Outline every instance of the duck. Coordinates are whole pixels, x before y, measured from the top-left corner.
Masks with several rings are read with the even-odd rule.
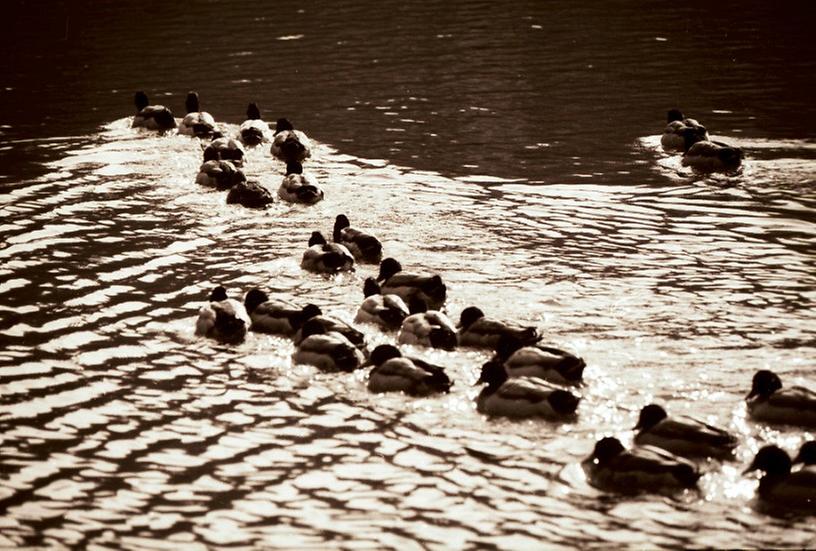
[[[174,129],[178,126],[171,110],[161,105],[150,105],[148,97],[143,91],[137,91],[134,97],[134,103],[136,107],[136,112],[131,125],[132,128],[142,127],[151,130],[157,130],[161,131]]]
[[[766,473],[761,477],[757,492],[758,499],[763,502],[788,508],[805,508],[809,510],[816,510],[816,470],[804,469],[792,472],[792,463],[788,453],[775,445],[767,445],[759,450],[750,466],[745,470],[743,474],[758,470]]]
[[[394,294],[383,294],[379,285],[373,277],[367,277],[364,282],[363,290],[365,299],[359,308],[354,321],[360,323],[370,323],[378,325],[387,330],[399,330],[403,322],[410,314],[410,310],[401,297]]]
[[[250,330],[263,333],[281,334],[293,337],[305,322],[314,317],[322,314],[321,309],[312,303],[300,308],[283,301],[271,301],[265,292],[254,287],[248,291],[244,299],[244,305],[251,321]]]
[[[415,296],[426,302],[428,308],[434,310],[440,310],[445,304],[447,289],[440,275],[420,275],[404,272],[401,265],[396,259],[389,257],[382,260],[376,281],[380,284],[383,293],[390,294],[395,294],[408,301]]]
[[[686,138],[685,136],[687,132],[695,136],[697,141],[708,140],[709,138],[706,128],[694,119],[686,118],[680,110],[674,109],[668,111],[667,118],[667,124],[661,137],[661,144],[664,150],[678,152],[684,152],[686,149]]]
[[[542,379],[556,384],[578,386],[582,383],[584,370],[586,365],[583,359],[569,352],[560,349],[539,344],[525,346],[515,337],[508,335],[502,335],[497,343],[494,359],[502,364],[509,378],[527,376]]]
[[[342,334],[345,338],[365,354],[367,352],[365,334],[343,321],[338,319],[323,315],[322,313],[307,319],[315,324],[319,324],[323,328],[324,332],[329,333],[333,332]],[[304,339],[304,329],[303,327],[294,334],[293,341],[297,345]]]
[[[281,118],[276,121],[276,125],[271,148],[271,152],[273,156],[287,163],[292,162],[302,162],[311,156],[311,142],[307,136],[301,131],[295,129],[291,122],[285,118]]]
[[[704,423],[693,418],[670,419],[664,408],[656,404],[649,404],[642,408],[636,425],[634,429],[639,431],[633,441],[639,445],[650,445],[664,449],[676,455],[687,457],[701,457],[732,458],[738,442],[735,436],[722,429]]]
[[[375,393],[392,392],[402,392],[411,396],[426,396],[437,393],[448,393],[452,383],[442,367],[430,364],[419,359],[404,357],[396,346],[385,344],[376,347],[371,353],[368,364],[373,365],[373,369],[369,373],[367,386],[370,391]]]
[[[226,290],[223,286],[218,286],[210,292],[208,303],[200,308],[196,326],[195,334],[211,338],[219,342],[227,344],[240,344],[244,339],[250,322],[243,307],[238,301],[228,298]]]
[[[793,464],[802,463],[804,467],[811,467],[816,465],[816,440],[811,440],[802,444],[798,453],[793,462]]]
[[[312,233],[308,243],[309,248],[304,252],[301,263],[302,268],[312,272],[333,274],[343,271],[349,271],[354,269],[354,258],[346,247],[340,244],[334,243],[328,243],[320,231],[316,231]]]
[[[292,359],[295,363],[313,365],[325,372],[351,372],[362,366],[364,359],[363,353],[341,334],[336,332],[326,332],[323,326],[312,318],[304,324],[302,328],[303,338],[298,345]]]
[[[304,175],[302,165],[298,162],[293,161],[287,164],[286,174],[278,190],[278,196],[283,200],[288,202],[308,204],[309,205],[314,204],[324,199],[324,192],[317,184],[316,179],[310,175]]]
[[[235,166],[232,162],[228,161],[219,160],[215,151],[205,151],[203,163],[196,178],[196,183],[206,187],[211,187],[221,191],[229,189],[240,182],[246,182],[246,178],[243,172]]]
[[[195,136],[200,138],[212,136],[216,129],[215,119],[207,112],[200,111],[199,95],[195,92],[191,91],[187,95],[185,102],[186,114],[179,125],[178,130],[179,134]]]
[[[240,126],[238,132],[238,136],[242,143],[247,146],[257,146],[264,142],[269,140],[270,129],[268,124],[262,120],[260,109],[256,103],[250,103],[247,108],[246,115],[246,119]]]
[[[213,139],[204,150],[204,154],[205,158],[231,161],[237,167],[242,167],[245,159],[245,150],[241,142],[233,138],[221,137]]]
[[[454,350],[457,344],[456,331],[452,322],[444,313],[434,310],[428,310],[426,302],[419,298],[414,296],[409,299],[409,310],[411,314],[403,320],[397,340],[399,344],[408,344],[450,350]]]
[[[690,167],[699,172],[733,172],[740,168],[744,156],[741,148],[730,146],[721,142],[711,141],[697,141],[688,146],[681,160],[681,165]]]
[[[244,180],[238,182],[230,188],[226,200],[227,204],[240,204],[246,208],[261,209],[265,208],[269,205],[274,203],[274,199],[271,193],[263,186],[258,183]]]
[[[630,494],[645,492],[653,492],[660,493],[695,488],[701,475],[695,465],[664,450],[648,446],[626,450],[618,438],[612,437],[603,437],[595,444],[592,454],[582,462],[582,466],[587,474],[589,482],[600,489]]]
[[[382,244],[376,237],[354,228],[350,227],[350,222],[345,214],[339,214],[336,218],[333,230],[333,240],[346,246],[358,262],[379,264],[382,259]]]
[[[458,338],[459,346],[469,346],[495,349],[502,336],[509,336],[519,341],[524,345],[533,345],[541,339],[539,331],[534,327],[523,327],[519,325],[487,318],[482,310],[474,306],[469,306],[462,311],[460,315]]]
[[[816,427],[816,392],[806,388],[797,386],[783,389],[781,380],[778,375],[769,370],[758,370],[752,378],[752,388],[746,397],[748,413],[754,420],[775,423],[812,427]]]
[[[580,398],[568,391],[550,384],[540,379],[526,377],[508,378],[507,373],[500,363],[488,360],[482,367],[480,377],[476,384],[488,383],[476,398],[477,411],[492,416],[515,417],[538,417],[555,421],[570,421],[575,419]]]

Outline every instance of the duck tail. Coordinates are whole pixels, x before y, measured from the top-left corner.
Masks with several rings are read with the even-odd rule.
[[[701,475],[701,474],[690,465],[684,463],[680,463],[672,467],[672,474],[683,487],[690,488],[695,486]]]
[[[436,327],[430,330],[429,339],[432,347],[448,350],[454,350],[457,344],[457,338],[456,333],[448,329],[439,327]]]
[[[574,414],[581,399],[566,390],[558,390],[554,390],[550,395],[548,400],[553,409],[558,413],[564,415],[569,415]]]
[[[584,370],[586,365],[584,360],[580,357],[569,355],[563,359],[559,365],[559,370],[566,379],[572,382],[577,382],[582,380]]]
[[[396,329],[400,328],[404,320],[407,316],[404,312],[398,309],[390,309],[390,308],[381,312],[380,317],[385,323],[389,328]]]

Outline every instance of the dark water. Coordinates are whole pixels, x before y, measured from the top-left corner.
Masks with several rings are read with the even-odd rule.
[[[807,3],[772,5],[615,3],[582,7],[560,2],[505,6],[495,3],[365,3],[353,8],[316,4],[199,3],[194,5],[12,2],[0,62],[0,190],[0,546],[93,546],[144,548],[223,546],[461,548],[603,545],[647,546],[814,546],[812,519],[770,516],[754,508],[755,481],[739,474],[758,448],[771,441],[792,451],[813,432],[760,426],[747,419],[742,399],[754,370],[771,367],[788,383],[813,384],[816,178],[814,9]],[[440,272],[450,285],[449,312],[454,318],[471,303],[498,317],[533,323],[554,343],[582,354],[589,367],[577,424],[489,421],[474,411],[475,381],[485,353],[415,351],[448,367],[456,386],[449,396],[421,400],[367,394],[364,374],[324,375],[291,362],[291,342],[257,334],[232,349],[193,336],[194,315],[208,289],[220,282],[236,295],[256,285],[351,320],[362,298],[361,283],[372,267],[331,279],[305,274],[297,264],[311,230],[326,230],[340,211],[384,240],[386,252],[413,269]],[[259,101],[269,121],[286,114],[320,144],[307,167],[325,187],[327,200],[310,209],[278,204],[263,214],[225,205],[223,194],[204,191],[193,183],[201,158],[198,140],[130,130],[133,92],[139,88],[180,115],[186,90],[197,89],[207,110],[234,132],[248,101]],[[740,434],[738,462],[706,464],[699,494],[611,498],[589,487],[578,465],[600,435],[615,434],[628,442],[639,408],[654,400],[676,413],[690,412]],[[676,105],[704,122],[713,134],[746,150],[745,168],[736,176],[697,177],[658,146],[665,110]],[[263,147],[249,152],[247,174],[276,190],[283,167]],[[363,326],[373,344],[395,338]]]

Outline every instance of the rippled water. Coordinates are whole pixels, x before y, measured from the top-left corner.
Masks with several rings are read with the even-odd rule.
[[[383,1],[354,9],[307,5],[252,12],[247,4],[203,4],[193,13],[164,8],[139,27],[140,8],[110,4],[99,10],[56,4],[47,20],[11,31],[28,46],[1,62],[9,83],[0,109],[4,163],[0,209],[0,546],[54,545],[146,548],[224,546],[538,548],[542,545],[717,546],[813,546],[816,538],[811,519],[769,516],[753,506],[754,481],[739,474],[765,441],[793,450],[813,432],[760,426],[746,419],[743,398],[755,369],[774,368],[787,384],[813,384],[816,212],[812,40],[805,39],[811,11],[687,7],[658,10],[622,3],[607,11],[555,3],[508,8],[491,4],[405,6]],[[583,355],[588,367],[577,424],[488,420],[474,411],[475,383],[485,353],[411,351],[448,367],[455,384],[450,396],[422,399],[368,394],[363,373],[326,375],[290,362],[290,341],[254,333],[240,346],[226,347],[193,336],[196,311],[213,284],[224,284],[235,296],[256,285],[351,321],[362,298],[362,281],[375,267],[327,279],[300,271],[300,255],[312,230],[326,231],[338,212],[377,235],[406,268],[439,272],[449,284],[449,314],[476,303],[493,316],[536,324],[551,342]],[[326,190],[326,201],[310,208],[278,203],[263,213],[224,204],[224,195],[194,185],[202,151],[198,140],[130,130],[131,94],[141,87],[179,112],[186,89],[198,89],[207,108],[233,132],[249,99],[258,100],[270,119],[287,113],[320,144],[307,167]],[[692,413],[740,434],[738,462],[705,464],[699,493],[615,498],[589,487],[578,464],[601,434],[629,439],[641,405],[661,401],[674,413]],[[663,112],[676,104],[703,120],[718,137],[743,147],[748,158],[740,175],[703,177],[691,173],[658,147]],[[249,152],[246,173],[275,190],[283,168],[261,148]],[[395,337],[362,325],[373,345]]]

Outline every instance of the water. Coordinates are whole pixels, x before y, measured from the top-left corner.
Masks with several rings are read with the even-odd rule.
[[[774,368],[787,384],[813,384],[816,113],[809,95],[814,83],[813,10],[806,3],[781,11],[737,4],[658,7],[624,2],[600,9],[557,2],[531,5],[366,3],[352,9],[314,4],[266,7],[224,2],[184,7],[54,3],[46,13],[17,3],[2,68],[0,274],[0,545],[106,546],[147,548],[220,546],[506,548],[591,545],[668,546],[814,546],[812,519],[765,514],[752,503],[756,481],[739,474],[758,448],[771,441],[792,451],[813,432],[758,425],[747,419],[742,399],[757,368]],[[448,367],[455,384],[450,396],[423,399],[369,395],[364,374],[326,375],[290,362],[291,342],[254,333],[237,348],[200,340],[192,334],[197,308],[212,285],[224,284],[235,296],[256,285],[351,321],[362,298],[362,282],[373,266],[329,279],[304,273],[297,264],[311,230],[327,231],[338,212],[382,238],[386,251],[411,269],[439,272],[449,284],[449,314],[475,303],[494,316],[537,325],[552,343],[583,355],[589,365],[577,424],[493,421],[474,412],[475,383],[485,353],[411,351]],[[133,131],[127,118],[137,88],[181,114],[184,93],[198,89],[205,108],[234,131],[249,101],[259,102],[269,121],[286,114],[320,144],[308,168],[326,189],[326,201],[310,208],[277,204],[264,213],[225,205],[223,194],[200,189],[193,182],[201,157],[197,140]],[[614,497],[589,487],[578,464],[601,435],[614,434],[628,442],[641,405],[661,401],[673,413],[692,413],[740,434],[738,462],[705,464],[699,491],[673,496]],[[713,134],[746,150],[745,170],[735,176],[698,177],[659,149],[664,112],[675,105],[703,121]],[[275,190],[283,167],[264,148],[250,151],[246,173]],[[395,338],[363,325],[372,345]]]

